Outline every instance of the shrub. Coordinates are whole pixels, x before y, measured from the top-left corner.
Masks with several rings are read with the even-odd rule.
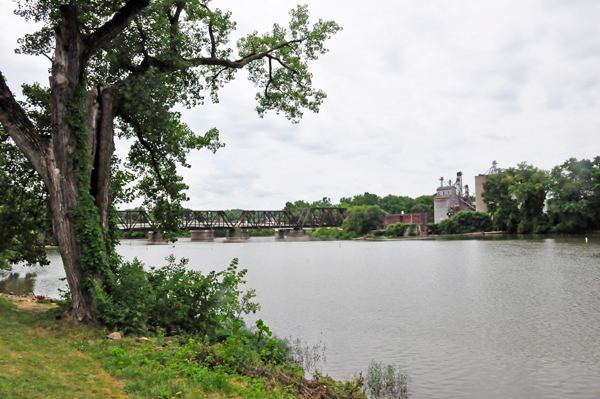
[[[312,231],[307,229],[307,235],[312,238],[319,239],[340,239],[343,231],[336,227],[329,227],[331,228],[323,227],[318,228]]]
[[[462,234],[474,232],[478,232],[493,231],[493,225],[492,220],[489,214],[484,212],[470,211],[460,211],[458,214],[448,219],[443,220],[436,224],[431,224],[430,227],[436,234]]]
[[[400,237],[404,236],[406,230],[409,225],[407,225],[399,222],[394,224],[388,225],[388,226],[386,230],[386,235],[389,237]]]
[[[195,334],[215,339],[225,331],[232,329],[234,324],[243,325],[241,315],[259,310],[259,305],[250,301],[255,295],[254,289],[242,294],[238,286],[244,283],[243,278],[247,270],[237,270],[238,260],[234,258],[227,270],[220,272],[211,272],[205,275],[200,272],[186,269],[188,260],[183,257],[178,264],[172,255],[167,257],[168,265],[164,267],[145,270],[143,264],[135,258],[133,262],[123,262],[115,273],[105,294],[100,290],[98,309],[100,318],[108,326],[127,332],[146,333],[162,329],[168,334]]]

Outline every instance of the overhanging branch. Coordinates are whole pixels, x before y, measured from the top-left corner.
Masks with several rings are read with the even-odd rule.
[[[35,127],[24,110],[17,102],[7,85],[3,75],[0,71],[0,122],[6,131],[31,163],[36,171],[44,178],[47,178],[47,172],[44,166],[45,145],[46,140],[40,136]]]

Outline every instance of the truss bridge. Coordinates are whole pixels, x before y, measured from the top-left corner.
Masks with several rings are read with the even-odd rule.
[[[214,239],[214,230],[221,229],[229,230],[228,236],[232,241],[238,236],[240,240],[244,240],[248,229],[278,229],[283,239],[283,230],[295,230],[300,232],[304,229],[312,229],[322,227],[340,227],[343,222],[346,208],[304,208],[297,218],[289,211],[270,211],[248,210],[242,211],[237,218],[233,219],[224,211],[220,210],[204,211],[186,210],[178,227],[182,230],[192,231],[192,241],[195,236],[197,241],[208,241]],[[153,234],[158,234],[159,228],[150,214],[144,210],[126,210],[116,211],[117,221],[117,227],[123,231],[147,231]],[[295,232],[291,235],[302,236],[302,233]]]

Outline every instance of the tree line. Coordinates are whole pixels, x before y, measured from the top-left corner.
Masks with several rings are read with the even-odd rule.
[[[592,160],[571,158],[547,172],[524,162],[501,173],[489,176],[483,185],[484,189],[482,197],[491,216],[494,228],[512,233],[571,233],[600,229],[600,155]]]

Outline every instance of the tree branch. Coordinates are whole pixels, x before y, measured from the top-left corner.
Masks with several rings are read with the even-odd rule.
[[[129,0],[112,18],[90,35],[86,37],[88,45],[88,48],[86,56],[89,57],[101,49],[105,44],[109,42],[121,33],[141,11],[149,5],[150,0]]]
[[[213,31],[212,18],[209,21],[208,29],[211,42],[211,58],[216,58],[216,44]]]
[[[175,61],[171,60],[167,61],[158,59],[154,57],[150,57],[132,71],[136,73],[144,73],[148,68],[153,67],[157,68],[163,72],[171,72],[179,70],[183,68],[205,65],[208,66],[221,66],[226,68],[239,69],[243,68],[251,62],[270,56],[270,53],[276,50],[290,45],[291,44],[304,41],[306,39],[298,39],[282,43],[264,52],[259,53],[246,56],[239,60],[235,61],[213,57],[201,57],[189,59],[182,58]]]
[[[44,180],[48,177],[44,162],[44,156],[46,152],[46,140],[40,136],[35,127],[24,110],[15,99],[12,93],[8,87],[2,74],[0,71],[0,123],[29,161]]]
[[[272,73],[272,60],[269,56],[268,60],[269,70],[269,79],[266,86],[265,87],[265,97],[268,99],[270,99],[268,92],[269,85],[273,82]]]

